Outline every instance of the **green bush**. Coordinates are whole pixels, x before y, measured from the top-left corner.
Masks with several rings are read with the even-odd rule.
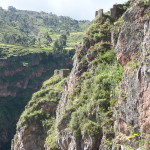
[[[113,50],[110,50],[108,51],[102,55],[99,56],[100,61],[104,63],[112,63],[116,58],[116,56]]]
[[[73,136],[77,138],[81,138],[82,134],[81,136],[81,132],[80,128],[77,129],[73,131]]]
[[[45,141],[46,147],[47,145],[50,149],[55,150],[59,150],[57,143],[57,137],[55,129],[52,127],[51,129],[53,129],[53,132],[52,130],[48,132],[50,132],[47,138],[46,139],[46,143]]]
[[[100,126],[96,123],[90,120],[86,120],[84,124],[83,123],[81,128],[82,134],[86,134],[89,135],[94,136],[99,134],[101,130],[100,131]]]
[[[93,36],[93,40],[97,42],[101,40],[106,37],[106,35],[102,33],[96,33],[91,36]]]
[[[79,123],[78,116],[76,112],[75,112],[71,114],[70,127],[73,129],[78,129]]]

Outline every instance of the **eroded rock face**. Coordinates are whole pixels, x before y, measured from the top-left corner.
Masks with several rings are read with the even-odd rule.
[[[14,146],[13,147],[13,142],[12,145],[12,150],[23,150],[30,149],[28,150],[34,149],[39,150],[44,150],[43,144],[44,142],[42,138],[41,137],[38,139],[37,140],[37,135],[41,135],[41,133],[43,137],[44,136],[43,132],[40,132],[40,127],[38,127],[37,125],[33,125],[29,127],[28,130],[27,129],[25,133],[23,129],[20,129],[20,131],[18,139],[15,139],[14,142],[16,142]],[[42,148],[43,146],[43,149]]]
[[[64,114],[65,116],[66,111],[66,107],[68,104],[69,99],[68,98],[69,94],[73,93],[75,89],[78,79],[84,71],[85,73],[87,69],[89,69],[88,63],[80,63],[82,58],[85,57],[88,59],[87,56],[88,58],[86,51],[87,51],[87,47],[83,47],[85,46],[81,47],[78,47],[80,48],[76,50],[76,53],[74,57],[74,61],[73,68],[66,84],[65,91],[62,96],[57,109],[57,113],[56,118],[58,132],[58,142],[57,142],[61,150],[95,150],[99,148],[100,140],[101,136],[95,136],[83,135],[79,138],[81,139],[75,137],[72,130],[67,129],[67,120],[71,119],[69,118],[65,118],[63,119]],[[93,58],[97,56],[93,54]]]
[[[38,122],[33,121],[29,123],[27,128],[20,126],[17,127],[17,131],[15,136],[13,140],[12,141],[11,150],[45,150],[44,143],[45,145],[45,139],[47,135],[47,129],[40,125]],[[40,106],[37,107],[40,107],[44,113],[53,115],[54,114],[55,114],[57,106],[57,103],[51,102],[44,103],[44,102],[38,105]],[[28,107],[30,107],[29,105]]]
[[[150,82],[150,51],[149,53],[150,47],[150,21],[148,22],[146,22],[144,28],[145,26],[145,31],[144,29],[145,35],[144,40],[142,44],[143,48],[142,50],[144,59],[145,60],[142,65],[138,73],[138,77],[140,82],[140,93],[139,106],[138,108],[140,113],[139,118],[139,126],[142,127],[143,127],[143,131],[148,134],[150,134],[150,116],[147,114],[150,114]]]
[[[139,6],[134,4],[128,11],[126,11],[123,15],[124,24],[122,28],[118,38],[117,43],[113,42],[113,47],[116,47],[115,50],[117,54],[117,58],[120,63],[124,68],[123,79],[120,88],[120,94],[118,103],[115,109],[114,115],[116,119],[115,123],[116,141],[115,146],[118,145],[122,150],[127,148],[120,144],[123,142],[127,142],[127,145],[135,148],[139,148],[138,141],[142,136],[143,132],[147,137],[149,134],[149,128],[150,119],[148,115],[150,111],[150,76],[149,70],[150,66],[149,64],[150,58],[150,30],[150,25],[149,18],[150,6]],[[102,139],[98,139],[91,137],[81,136],[80,141],[76,141],[71,130],[64,131],[65,127],[66,129],[67,119],[60,118],[65,114],[65,107],[68,103],[68,93],[71,93],[75,87],[79,75],[80,77],[80,72],[84,71],[82,64],[80,64],[80,57],[87,57],[88,62],[94,58],[89,52],[81,54],[79,49],[76,54],[74,58],[74,67],[68,80],[68,86],[67,91],[62,97],[60,101],[57,113],[58,133],[58,144],[62,150],[72,149],[76,150],[87,149],[87,150],[98,149],[94,141],[101,140],[101,145],[99,146],[99,150],[108,149],[104,147],[106,138],[104,134]],[[128,127],[132,128],[132,134],[137,134],[140,138],[134,138],[130,140],[131,132]],[[89,42],[87,39],[86,44],[85,48],[89,48]],[[125,137],[118,138],[117,134],[123,134]],[[150,149],[147,145],[146,150]]]
[[[150,134],[149,127],[150,129],[150,118],[148,114],[150,113],[150,76],[149,72],[150,64],[150,18],[148,15],[150,11],[150,7],[148,6],[142,7],[138,6],[134,6],[125,13],[123,17],[125,21],[124,25],[120,34],[116,48],[118,61],[124,66],[124,75],[122,83],[121,83],[119,100],[116,109],[116,120],[115,124],[116,136],[118,132],[119,133],[129,137],[136,134],[140,137],[135,140],[134,138],[130,140],[124,139],[121,141],[121,136],[119,144],[125,142],[129,145],[135,148],[139,147],[138,141],[139,141],[143,138],[147,138]],[[144,147],[146,150],[150,149],[147,139],[144,144],[148,145]],[[122,145],[120,149],[125,149]],[[142,136],[145,135],[145,137]],[[131,132],[132,129],[132,134]]]
[[[43,81],[47,80],[50,76],[52,76],[55,69],[66,68],[70,68],[72,65],[71,55],[69,56],[55,56],[51,54],[48,55],[44,53],[34,53],[36,54],[31,54],[23,56],[13,57],[3,60],[2,58],[0,61],[0,121],[0,134],[3,136],[0,136],[0,149],[3,150],[7,149],[6,147],[10,146],[10,141],[15,133],[15,127],[20,115],[28,101],[31,97],[33,93],[40,89],[41,85],[42,85]],[[48,112],[48,108],[44,110],[46,111],[47,110]]]

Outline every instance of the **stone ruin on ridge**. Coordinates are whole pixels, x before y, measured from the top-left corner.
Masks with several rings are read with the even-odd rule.
[[[112,8],[111,8],[109,12],[110,16],[112,19],[117,19],[115,18],[121,17],[117,15],[122,14],[121,11],[123,9],[124,5],[122,4],[116,4],[112,6],[114,7]],[[95,12],[95,19],[98,20],[96,19],[101,20],[104,18],[105,18],[105,16],[103,12],[103,9],[99,9],[99,10]]]
[[[55,75],[62,77],[66,77],[70,74],[70,70],[68,69],[63,69],[59,70],[55,70],[54,72],[54,76]]]

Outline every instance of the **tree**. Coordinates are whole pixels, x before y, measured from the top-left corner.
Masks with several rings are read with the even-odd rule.
[[[64,34],[63,34],[58,38],[60,39],[57,39],[54,43],[53,47],[54,51],[59,53],[63,52],[64,47],[66,46],[67,36]]]
[[[49,46],[52,41],[52,39],[50,35],[49,35],[47,31],[44,35],[44,44],[47,46]]]
[[[65,34],[63,34],[59,37],[61,38],[59,39],[62,46],[63,47],[67,46],[66,45],[67,37]]]
[[[8,6],[8,10],[11,11],[16,11],[16,8],[12,6]]]
[[[63,48],[59,40],[56,40],[54,43],[53,47],[54,51],[60,53]]]

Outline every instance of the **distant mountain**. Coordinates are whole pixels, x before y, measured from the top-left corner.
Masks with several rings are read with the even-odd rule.
[[[90,22],[86,20],[79,21],[71,18],[70,17],[58,16],[54,14],[50,13],[22,10],[18,10],[12,6],[9,6],[7,11],[2,8],[0,8],[0,43],[15,44],[25,46],[34,46],[38,47],[44,44],[44,46],[47,45],[45,46],[49,45],[44,43],[50,42],[49,43],[53,42],[62,34],[69,34],[74,32],[78,32],[80,34],[76,35],[78,36],[82,35],[82,31],[83,31],[89,26]],[[82,40],[82,36],[81,38],[77,38],[77,39]],[[50,37],[52,39],[49,41]]]

